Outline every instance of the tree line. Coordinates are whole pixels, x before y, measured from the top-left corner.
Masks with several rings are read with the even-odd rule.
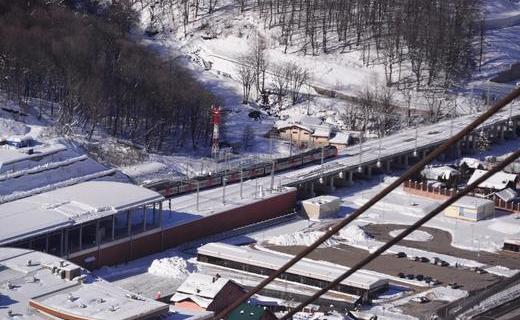
[[[50,111],[56,120],[56,126],[62,133],[67,134],[80,127],[89,139],[97,128],[102,128],[115,136],[126,138],[145,145],[148,149],[157,150],[163,149],[166,138],[174,136],[177,147],[190,146],[194,148],[201,144],[208,144],[210,135],[209,108],[216,99],[198,83],[189,72],[174,61],[162,58],[130,37],[128,31],[136,25],[138,17],[132,7],[133,3],[127,0],[113,1],[108,7],[93,14],[72,9],[67,2],[38,0],[26,1],[0,0],[0,88],[9,98],[22,103],[33,97],[57,103]]]

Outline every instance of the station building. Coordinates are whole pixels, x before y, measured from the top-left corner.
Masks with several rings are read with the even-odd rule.
[[[294,256],[272,251],[257,250],[249,247],[242,247],[230,245],[222,243],[210,243],[200,247],[197,251],[197,260],[203,262],[209,263],[261,275],[268,275],[282,266]],[[316,261],[304,258],[298,262],[281,275],[280,279],[304,284],[316,287],[323,288],[349,269],[346,267],[334,264]],[[360,270],[341,282],[334,290],[352,295],[359,296],[363,302],[368,302],[379,293],[387,289],[389,284],[388,279],[382,278],[368,271]]]
[[[70,259],[87,254],[91,254],[115,243],[138,239],[147,234],[160,230],[161,224],[163,197],[157,193],[134,185],[124,183],[103,181],[90,181],[20,199],[0,205],[0,219],[5,227],[0,228],[0,245],[31,249]],[[88,264],[96,261],[84,261]]]
[[[0,229],[0,246],[4,246],[32,249],[65,258],[88,269],[94,269],[102,266],[122,263],[161,251],[194,240],[285,215],[293,211],[296,201],[296,192],[294,188],[273,192],[263,197],[235,205],[231,204],[203,212],[184,208],[177,211],[163,208],[165,198],[157,192],[131,184],[106,181],[90,181],[0,204],[0,220],[3,225]]]

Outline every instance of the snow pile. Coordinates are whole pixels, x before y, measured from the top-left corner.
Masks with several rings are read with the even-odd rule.
[[[348,243],[353,242],[361,242],[366,241],[371,239],[371,237],[363,230],[358,226],[356,225],[350,225],[346,227],[342,229],[341,229],[335,237],[338,240],[343,241]]]
[[[404,238],[404,240],[413,241],[419,241],[423,242],[432,240],[433,236],[427,232],[419,230],[414,230],[411,234]],[[405,230],[403,229],[397,229],[399,230],[394,230],[389,232],[390,237],[395,237],[397,236]]]
[[[158,276],[167,278],[180,279],[184,278],[191,272],[196,271],[196,267],[183,258],[179,256],[167,257],[169,258],[158,259],[154,260],[148,269],[148,273]]]
[[[502,266],[494,266],[490,267],[485,269],[485,270],[490,273],[493,274],[500,276],[507,277],[511,277],[518,273],[518,270],[514,269],[510,269],[506,267]]]
[[[276,236],[269,238],[266,242],[272,245],[285,246],[309,246],[321,237],[325,233],[321,231],[299,231],[294,233]],[[331,239],[329,239],[319,247],[330,247],[334,246],[338,243]]]

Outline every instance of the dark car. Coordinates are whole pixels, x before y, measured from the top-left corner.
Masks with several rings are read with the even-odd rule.
[[[417,274],[415,277],[418,281],[422,281],[424,278],[425,277],[421,274]]]
[[[461,287],[458,283],[454,282],[452,282],[448,284],[449,287],[453,289],[456,289]]]
[[[400,272],[399,274],[398,272],[398,277],[401,278],[405,278],[406,276],[404,273]]]
[[[431,260],[426,257],[421,257],[420,260],[421,262],[426,263],[431,262],[429,261]]]
[[[410,280],[415,278],[416,277],[412,274],[407,274],[406,277],[407,279],[411,279]]]
[[[423,279],[424,282],[429,283],[432,281],[432,277],[428,276],[425,276]]]
[[[443,260],[441,260],[438,262],[438,266],[439,265],[443,267],[446,267],[451,265],[447,262]]]
[[[407,257],[406,253],[404,252],[398,252],[396,255],[397,258],[403,258]]]

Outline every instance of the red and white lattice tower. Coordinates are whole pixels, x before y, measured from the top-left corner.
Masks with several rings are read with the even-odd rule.
[[[213,126],[212,147],[212,156],[216,158],[218,157],[219,149],[219,129],[221,122],[221,107],[219,106],[215,106],[215,105],[211,107],[211,119]]]

